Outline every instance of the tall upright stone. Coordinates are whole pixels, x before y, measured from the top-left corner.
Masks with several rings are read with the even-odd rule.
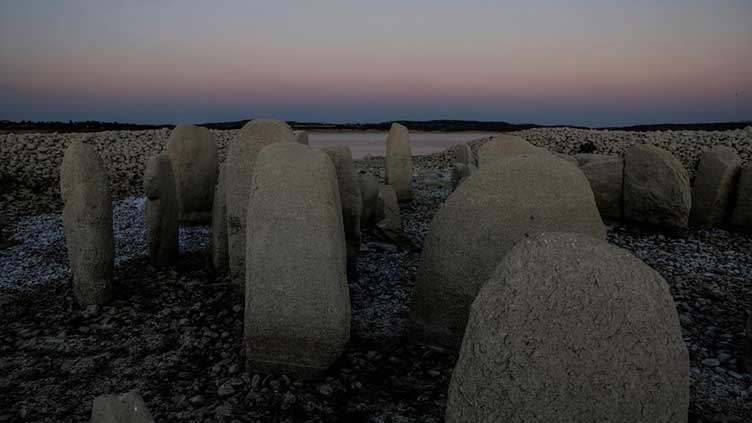
[[[566,231],[586,234],[603,239],[606,233],[587,179],[577,167],[552,155],[535,153],[513,156],[482,167],[454,191],[435,215],[423,249],[410,308],[413,339],[432,346],[454,349],[458,348],[464,331],[470,306],[480,288],[502,258],[517,242],[546,231]]]
[[[228,150],[226,166],[226,188],[229,266],[231,281],[241,292],[245,281],[245,258],[246,228],[246,216],[254,166],[257,156],[262,149],[271,144],[285,142],[295,142],[295,137],[290,127],[284,121],[257,119],[248,123],[238,132],[230,143]]]
[[[689,399],[689,361],[675,306],[667,283],[657,272],[626,251],[589,236],[569,233],[546,233],[518,243],[500,263],[474,300],[458,360],[451,379],[446,416],[446,423],[487,422],[687,422]]]
[[[725,223],[732,211],[731,209],[742,160],[733,148],[722,146],[718,146],[711,150],[703,152],[700,156],[699,163],[692,189],[692,202],[690,220],[692,224],[709,227],[718,227]]]
[[[357,279],[357,263],[361,241],[360,220],[363,206],[361,196],[359,182],[356,175],[350,148],[343,146],[333,146],[322,149],[332,161],[336,170],[340,196],[347,251],[347,270],[349,279]]]
[[[172,165],[176,183],[176,194],[179,207],[179,215],[180,221],[189,224],[210,222],[211,217],[213,190],[217,179],[218,157],[218,149],[213,136],[207,128],[186,124],[179,124],[173,129],[167,142],[167,151]]]
[[[175,178],[169,156],[163,153],[151,157],[147,162],[144,175],[144,189],[146,194],[145,215],[145,220],[147,232],[147,241],[151,263],[156,266],[162,266],[174,264],[177,260],[179,255],[179,223],[178,219],[179,209],[176,193]]]
[[[63,204],[63,226],[73,282],[73,289],[76,300],[80,305],[103,304],[110,300],[112,293],[112,281],[114,261],[114,240],[112,218],[112,200],[109,181],[99,156],[93,147],[77,139],[66,149],[61,168],[60,187]]]
[[[737,228],[747,230],[752,230],[752,166],[744,166],[741,171],[737,186],[737,191],[735,205],[731,220],[731,225]]]
[[[295,138],[296,142],[297,142],[304,145],[309,145],[309,137],[307,132],[303,130],[297,130],[299,131],[294,131]]]
[[[370,227],[376,224],[375,218],[378,195],[378,182],[372,173],[362,173],[358,175],[358,179],[362,202],[361,227]]]
[[[337,360],[349,342],[351,310],[346,274],[346,251],[342,216],[335,167],[325,153],[297,143],[278,143],[264,148],[258,156],[254,170],[252,191],[248,207],[244,334],[247,369],[252,372],[282,373],[296,377],[310,378],[319,376]]]
[[[211,264],[215,272],[227,272],[228,262],[227,210],[226,203],[226,191],[225,187],[226,175],[226,165],[221,163],[219,172],[218,181],[214,191],[214,197],[212,209],[212,235],[210,241]]]
[[[590,161],[580,167],[583,173],[586,177],[594,194],[595,200],[602,217],[606,218],[619,219],[622,217],[623,200],[623,183],[624,161],[621,157],[615,156],[607,156],[600,159]]]
[[[402,234],[402,226],[399,203],[394,189],[389,185],[380,185],[379,189],[378,204],[378,211],[379,209],[377,227],[381,233],[390,240],[397,241]]]
[[[661,227],[670,231],[680,230],[687,227],[692,200],[691,196],[688,173],[681,163],[669,152],[661,148],[647,144],[633,147],[626,151],[625,158],[623,196],[624,206],[623,214],[625,219],[633,222]]]
[[[397,123],[393,123],[388,134],[386,145],[386,182],[393,187],[400,202],[407,202],[412,201],[413,197],[412,182],[412,155],[408,129],[404,126]]]

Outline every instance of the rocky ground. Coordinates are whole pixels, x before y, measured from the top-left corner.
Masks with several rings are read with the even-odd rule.
[[[110,306],[78,310],[72,298],[63,239],[60,235],[59,214],[31,217],[15,214],[18,244],[0,251],[0,421],[87,421],[94,396],[137,389],[158,421],[299,422],[443,422],[447,390],[456,354],[435,352],[410,342],[404,334],[407,310],[422,244],[435,211],[448,195],[450,156],[440,154],[415,158],[417,199],[401,211],[406,233],[417,248],[400,248],[382,242],[366,231],[359,265],[360,279],[350,283],[353,314],[351,346],[323,381],[305,382],[245,371],[242,358],[242,299],[229,286],[226,277],[210,273],[205,250],[209,235],[205,228],[190,228],[181,233],[183,248],[180,263],[172,269],[153,269],[145,256],[141,203],[138,199],[121,199],[115,206],[119,258],[115,271],[115,297]],[[628,249],[659,271],[670,284],[690,354],[691,401],[689,421],[742,422],[752,421],[752,375],[738,372],[736,360],[747,314],[752,308],[752,236],[715,230],[692,229],[683,237],[670,237],[610,223],[608,241]],[[383,159],[356,162],[360,169],[383,173]],[[34,204],[47,201],[47,196],[27,196],[26,201]],[[40,204],[28,210],[43,210],[47,206]]]

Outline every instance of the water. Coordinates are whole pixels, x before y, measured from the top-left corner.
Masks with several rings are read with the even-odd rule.
[[[358,159],[368,154],[375,156],[384,156],[387,132],[308,132],[310,146],[320,147],[329,146],[347,146],[351,149],[353,158]],[[461,143],[497,134],[489,132],[469,132],[447,133],[421,132],[410,132],[410,138],[413,155],[423,155],[442,150],[454,144]]]

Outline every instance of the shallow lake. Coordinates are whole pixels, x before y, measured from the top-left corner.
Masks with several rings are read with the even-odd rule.
[[[340,145],[350,147],[354,159],[358,159],[368,154],[375,156],[384,156],[387,132],[315,132],[309,131],[309,141],[311,146],[319,147]],[[451,133],[429,132],[410,132],[410,138],[413,155],[423,155],[442,150],[451,145],[465,142],[493,135],[496,133],[484,132],[463,132]]]

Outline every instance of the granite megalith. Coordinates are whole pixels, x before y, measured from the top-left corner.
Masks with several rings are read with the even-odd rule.
[[[645,144],[633,147],[625,152],[623,195],[623,214],[625,219],[632,222],[660,227],[670,231],[677,231],[686,228],[688,224],[692,201],[688,174],[682,163],[669,152],[659,147]]]
[[[309,145],[309,137],[307,132],[303,130],[298,130],[300,131],[294,131],[295,139],[295,141],[301,144],[305,145]]]
[[[114,240],[112,216],[112,200],[109,181],[99,156],[93,147],[77,139],[67,149],[64,155],[60,173],[60,188],[62,200],[64,204],[62,219],[66,245],[72,275],[74,296],[79,305],[100,305],[109,301],[112,295],[112,283],[114,260]]]
[[[452,163],[451,176],[451,185],[452,191],[456,190],[458,186],[474,173],[477,171],[477,167],[473,164],[465,164],[458,162]]]
[[[389,240],[396,243],[400,238],[402,234],[402,225],[400,213],[400,207],[396,193],[392,186],[388,185],[380,185],[379,189],[378,204],[377,208],[379,211],[378,216],[377,229]]]
[[[361,240],[361,217],[363,205],[361,195],[359,182],[356,175],[351,152],[349,147],[339,146],[322,148],[322,150],[331,158],[337,173],[337,180],[340,197],[347,250],[347,271],[349,279],[357,279],[357,263]]]
[[[211,263],[212,267],[215,272],[225,272],[228,267],[228,247],[227,224],[226,190],[225,186],[226,176],[226,164],[221,164],[219,170],[219,174],[216,186],[214,192],[214,198],[212,208],[212,220],[210,244]]]
[[[211,218],[213,191],[217,179],[218,161],[218,147],[212,134],[207,128],[186,124],[179,124],[173,129],[167,142],[167,153],[172,164],[176,185],[176,194],[179,207],[179,221],[189,224],[209,222]]]
[[[248,209],[244,331],[244,343],[247,368],[252,372],[284,373],[293,377],[316,378],[334,363],[349,343],[351,311],[346,274],[346,248],[336,171],[332,162],[324,152],[296,143],[279,143],[263,148],[256,161]]]
[[[540,152],[548,152],[545,149],[534,146],[524,139],[513,135],[504,134],[495,136],[482,145],[478,150],[478,167],[484,166],[491,162],[501,158],[511,157],[516,155]]]
[[[145,210],[145,220],[150,261],[154,266],[163,266],[173,264],[179,256],[179,208],[176,196],[175,179],[169,156],[163,153],[148,158],[144,174],[144,189],[146,197]]]
[[[500,263],[473,302],[458,360],[450,382],[446,418],[447,423],[485,422],[660,422],[687,423],[689,401],[689,361],[674,302],[667,283],[657,272],[625,250],[586,235],[569,233],[547,233],[519,242]]]
[[[378,189],[379,184],[374,175],[370,173],[360,173],[358,176],[358,180],[362,203],[361,226],[362,228],[374,226],[377,222],[375,220],[376,210],[379,192]]]
[[[691,224],[708,227],[718,227],[724,224],[730,215],[733,200],[741,166],[741,159],[735,150],[729,147],[719,146],[701,154],[691,193],[692,197],[690,220]]]
[[[245,281],[244,273],[245,269],[246,218],[254,165],[257,156],[262,149],[270,144],[285,142],[294,143],[295,139],[293,132],[286,123],[275,120],[256,119],[246,124],[229,143],[226,165],[226,194],[228,244],[230,277],[232,284],[242,292]]]
[[[393,187],[400,202],[408,202],[413,199],[412,176],[412,154],[408,129],[402,125],[397,123],[393,123],[388,134],[386,145],[386,159],[385,163],[387,183]]]
[[[586,164],[581,166],[580,169],[587,178],[593,192],[595,200],[602,217],[607,218],[618,219],[622,218],[623,191],[623,182],[624,162],[622,158],[615,156],[608,156],[605,158],[591,161]]]
[[[588,182],[580,170],[572,164],[548,154],[524,154],[498,160],[491,166],[482,167],[453,192],[435,215],[422,252],[410,307],[411,328],[412,336],[416,341],[436,347],[455,349],[459,347],[467,320],[469,309],[482,284],[489,276],[503,256],[519,241],[545,231],[565,231],[582,233],[605,239],[605,229]]]

